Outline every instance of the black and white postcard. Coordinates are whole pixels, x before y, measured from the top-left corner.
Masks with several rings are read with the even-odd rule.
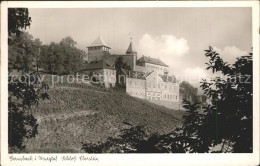
[[[30,165],[259,165],[259,5],[258,1],[220,2],[180,2],[122,2],[3,2],[1,8],[1,166]]]

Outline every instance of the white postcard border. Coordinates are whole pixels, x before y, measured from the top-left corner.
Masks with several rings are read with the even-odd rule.
[[[223,2],[215,1],[203,1],[199,2],[189,1],[190,2],[184,1],[173,2],[169,1],[165,2],[124,2],[122,1],[118,2],[112,1],[114,2],[2,2],[1,5],[1,80],[1,163],[3,166],[20,165],[18,166],[38,165],[115,165],[171,165],[248,165],[257,165],[259,160],[259,100],[260,102],[259,93],[259,24],[259,3],[256,1],[227,1]],[[79,154],[60,154],[8,154],[8,144],[7,137],[8,125],[7,121],[8,117],[8,103],[7,99],[8,93],[8,72],[7,68],[8,60],[7,37],[8,39],[7,28],[7,7],[47,8],[110,8],[112,7],[116,8],[143,7],[252,7],[253,31],[253,53],[254,57],[253,64],[254,69],[253,72],[254,77],[253,82],[253,99],[254,103],[253,108],[253,116],[254,114],[253,125],[254,129],[253,136],[253,140],[254,144],[253,149],[253,153],[249,154],[242,153],[240,154],[87,154],[83,153]],[[10,156],[20,157],[25,156],[39,159],[39,156],[52,157],[57,157],[58,161],[29,161],[18,162],[10,161]],[[79,159],[76,161],[62,161],[63,156],[75,156]],[[80,161],[79,156],[98,158],[98,161]]]

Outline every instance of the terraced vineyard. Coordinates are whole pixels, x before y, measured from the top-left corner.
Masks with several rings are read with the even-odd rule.
[[[70,86],[61,84],[52,88],[49,90],[50,100],[43,101],[35,108],[31,110],[34,115],[37,119],[39,124],[37,137],[28,140],[25,144],[28,152],[43,153],[64,153],[68,152],[72,153],[77,152],[81,152],[81,142],[90,142],[105,141],[110,136],[116,136],[119,132],[124,127],[122,122],[126,121],[136,125],[144,125],[151,132],[166,133],[172,130],[176,126],[180,124],[182,120],[183,111],[179,111],[171,110],[161,106],[156,105],[146,101],[129,96],[123,92],[112,90],[108,90],[98,87],[92,87],[80,85],[76,85]]]

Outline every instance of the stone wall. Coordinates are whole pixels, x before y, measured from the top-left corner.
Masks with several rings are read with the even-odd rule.
[[[105,53],[105,52],[101,50],[103,49],[96,49],[94,50],[88,50],[88,61],[90,62],[96,60],[100,60],[104,59]]]

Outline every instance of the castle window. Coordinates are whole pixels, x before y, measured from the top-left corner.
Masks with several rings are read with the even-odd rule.
[[[167,85],[165,85],[165,89],[167,89]]]
[[[148,83],[148,88],[151,88],[151,83]]]
[[[160,94],[157,94],[157,100],[160,100]]]
[[[158,88],[160,88],[160,84],[158,84]]]

